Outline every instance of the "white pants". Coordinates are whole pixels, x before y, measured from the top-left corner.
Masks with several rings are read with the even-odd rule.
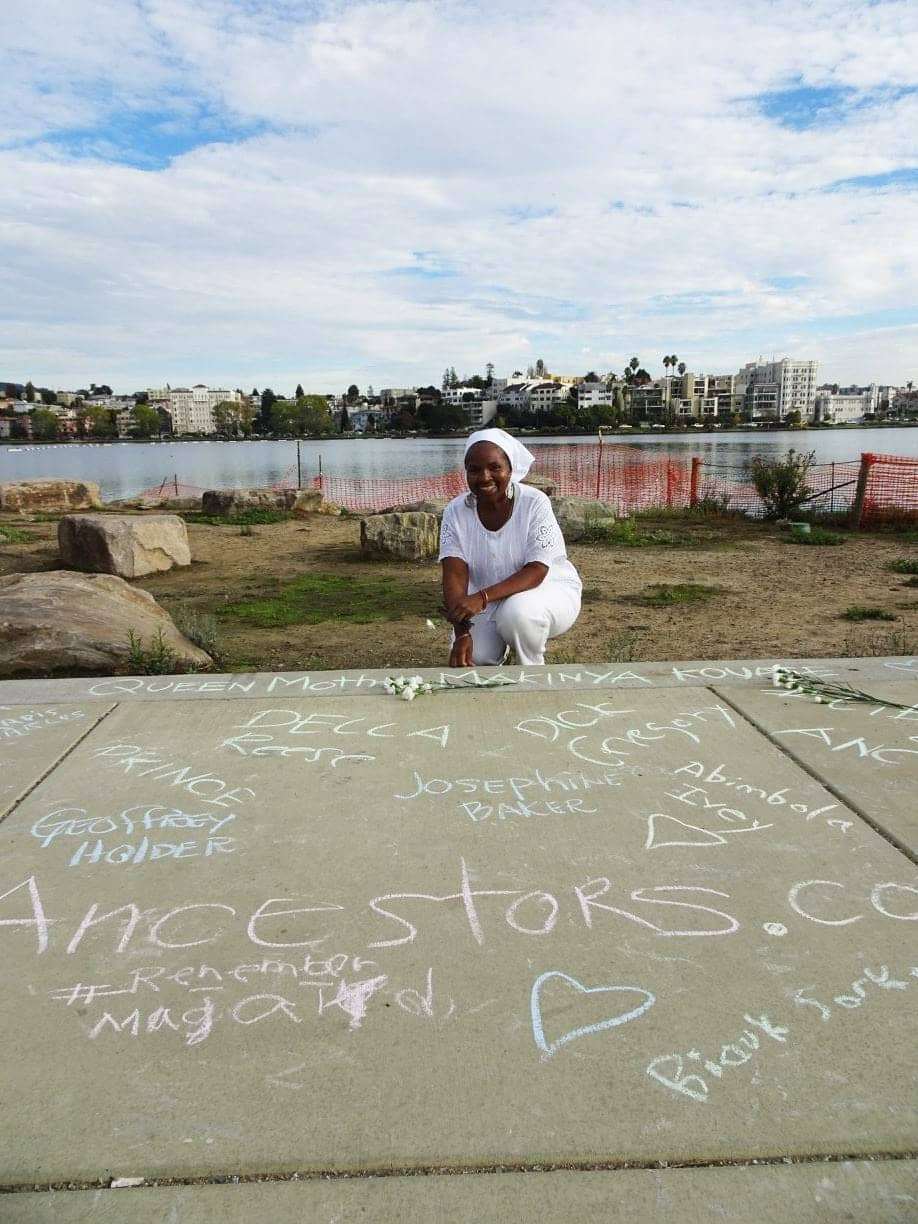
[[[581,601],[579,589],[571,583],[545,581],[536,588],[513,595],[486,609],[485,613],[474,618],[472,623],[473,661],[474,665],[498,665],[502,663],[508,647],[513,648],[520,666],[543,665],[547,641],[566,632],[579,616]]]

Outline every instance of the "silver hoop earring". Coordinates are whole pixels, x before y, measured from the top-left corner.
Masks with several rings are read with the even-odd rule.
[[[471,509],[476,507],[477,503],[477,497],[470,491],[465,498],[465,506]]]
[[[511,480],[508,486],[507,492],[507,496],[508,500],[512,501],[515,496],[515,487]]]

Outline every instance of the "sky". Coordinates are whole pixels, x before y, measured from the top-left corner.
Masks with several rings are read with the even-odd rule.
[[[695,371],[732,372],[758,356],[817,359],[822,382],[918,382],[918,5],[911,0],[365,0],[3,0],[0,10],[0,286],[0,377],[66,389],[103,382],[122,392],[169,383],[316,391],[438,383],[444,367],[506,375],[542,360],[558,374],[620,371],[633,355],[655,376],[671,352]]]

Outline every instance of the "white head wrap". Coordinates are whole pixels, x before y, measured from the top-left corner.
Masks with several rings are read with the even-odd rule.
[[[518,440],[500,428],[491,428],[477,431],[471,434],[466,442],[465,455],[467,455],[470,448],[480,442],[492,443],[505,452],[511,467],[511,478],[518,481],[523,480],[529,471],[535,459],[532,453]]]

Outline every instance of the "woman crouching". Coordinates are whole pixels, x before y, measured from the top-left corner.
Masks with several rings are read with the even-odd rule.
[[[547,495],[522,483],[535,457],[519,442],[501,429],[487,429],[471,434],[465,449],[465,471],[470,492],[453,499],[443,513],[440,542],[444,611],[454,630],[449,660],[451,667],[501,664],[512,647],[519,665],[542,665],[547,641],[571,628],[580,612],[582,582],[567,556],[563,537]]]

